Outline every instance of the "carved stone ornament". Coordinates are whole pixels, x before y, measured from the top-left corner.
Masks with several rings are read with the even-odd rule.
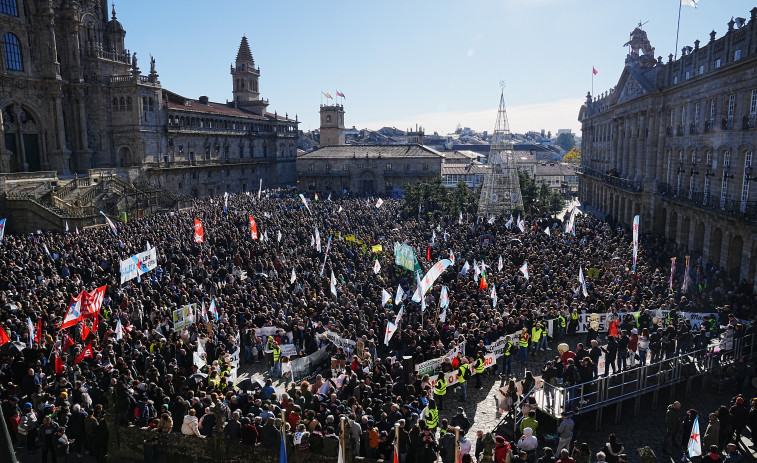
[[[620,104],[643,95],[644,91],[641,85],[636,79],[632,78],[628,78],[628,79],[620,93],[618,100],[619,105]]]

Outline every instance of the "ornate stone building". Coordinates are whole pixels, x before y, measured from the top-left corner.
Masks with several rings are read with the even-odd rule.
[[[295,183],[297,120],[266,111],[269,101],[260,98],[258,82],[260,71],[255,65],[247,39],[243,37],[231,71],[233,101],[222,103],[209,102],[206,96],[191,100],[161,87],[153,57],[149,58],[149,71],[142,72],[137,55],[125,48],[125,29],[117,19],[114,8],[109,15],[107,0],[1,0],[0,5],[0,37],[3,43],[0,58],[0,131],[0,173],[10,180],[9,173],[47,171],[47,178],[87,174],[92,169],[109,168],[128,181],[146,181],[177,192],[194,196],[257,188],[261,178],[268,188]]]
[[[728,23],[728,33],[718,39],[714,30],[703,47],[699,40],[681,50],[681,58],[656,58],[645,32],[638,28],[631,33],[630,50],[616,87],[596,97],[589,95],[579,114],[583,138],[579,196],[584,203],[625,224],[630,224],[635,214],[641,217],[641,232],[651,231],[675,240],[680,248],[725,269],[732,275],[757,286],[757,195],[753,183],[757,177],[752,167],[757,133],[755,122],[757,111],[757,8],[753,8],[749,19],[739,18]]]

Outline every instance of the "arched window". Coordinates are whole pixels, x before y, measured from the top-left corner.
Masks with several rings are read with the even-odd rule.
[[[7,69],[14,71],[23,71],[23,63],[20,43],[17,37],[10,32],[3,35],[3,44]]]
[[[0,13],[6,14],[18,17],[17,0],[0,0]]]
[[[114,97],[112,103],[112,107],[114,111],[118,111],[118,99]]]
[[[127,111],[131,111],[132,109],[132,101],[131,97],[127,97]]]
[[[122,96],[120,99],[120,103],[119,110],[124,111],[126,110],[125,100]]]

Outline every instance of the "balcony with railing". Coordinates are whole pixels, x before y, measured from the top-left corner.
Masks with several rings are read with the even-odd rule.
[[[721,129],[724,130],[731,130],[733,127],[733,121],[732,117],[727,117],[729,118],[723,118],[721,122]]]
[[[703,192],[665,183],[658,184],[657,193],[662,197],[690,206],[726,215],[727,216],[743,220],[751,224],[757,224],[757,201],[744,201],[730,197],[730,195],[724,198],[716,193],[710,192]]]
[[[643,186],[642,182],[634,181],[620,177],[618,171],[610,170],[606,172],[601,172],[595,169],[593,169],[588,167],[580,166],[575,169],[577,173],[593,177],[599,179],[605,184],[631,192],[640,192],[643,190]]]
[[[755,123],[757,118],[757,114],[753,113],[749,114],[747,114],[743,116],[742,121],[742,130],[747,130],[756,128],[755,127]]]

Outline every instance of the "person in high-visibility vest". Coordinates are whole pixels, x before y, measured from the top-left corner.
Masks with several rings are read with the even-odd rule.
[[[519,341],[518,358],[519,362],[525,363],[527,362],[529,341],[530,337],[528,333],[528,330],[525,326],[519,336]]]
[[[570,315],[570,319],[568,325],[568,334],[576,334],[579,324],[579,315],[577,309],[573,309],[573,310]]]
[[[511,339],[511,335],[507,335],[504,350],[502,358],[503,359],[502,375],[511,375],[511,369],[514,344]]]
[[[558,328],[558,332],[557,336],[558,340],[562,340],[564,337],[566,333],[567,321],[563,313],[562,312],[558,315],[557,322]]]
[[[474,364],[476,383],[475,387],[478,389],[482,389],[482,384],[481,379],[485,370],[485,366],[484,365],[485,361],[483,352],[478,352],[477,357]]]
[[[434,435],[439,422],[439,409],[437,409],[435,400],[430,399],[427,407],[424,414],[425,421],[428,428]]]
[[[467,398],[467,384],[466,376],[470,376],[470,371],[471,366],[468,362],[468,358],[463,358],[462,363],[459,368],[458,373],[458,382],[462,390],[461,400],[466,402]]]
[[[277,378],[281,376],[281,349],[278,344],[274,340],[272,349],[273,353],[273,367],[271,375],[272,377]]]
[[[542,335],[541,325],[535,322],[531,330],[531,338],[530,351],[534,352],[538,351],[538,345]]]
[[[441,372],[435,384],[433,389],[434,397],[435,402],[438,403],[438,409],[443,411],[443,405],[444,397],[446,394],[446,389],[447,385],[445,375],[443,372]]]

